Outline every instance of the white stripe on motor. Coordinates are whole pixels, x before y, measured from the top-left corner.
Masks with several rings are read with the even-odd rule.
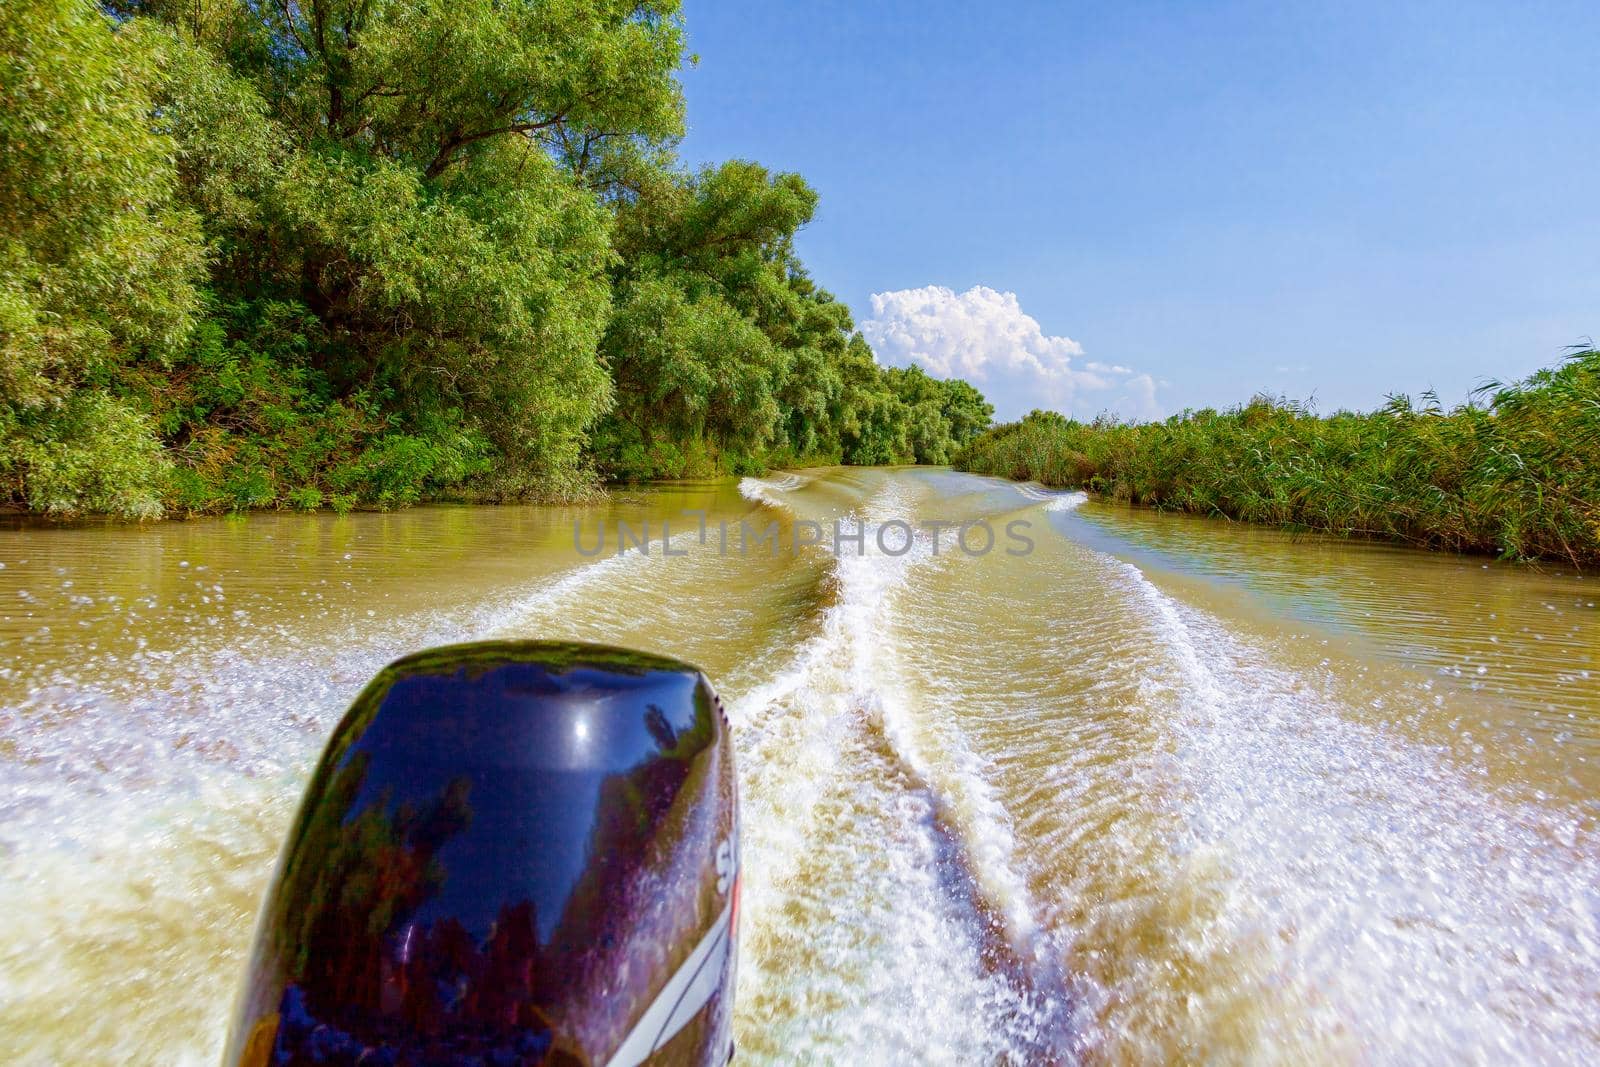
[[[607,1067],[635,1067],[680,1030],[705,1004],[717,989],[723,969],[722,964],[730,949],[729,929],[731,912],[731,900],[702,939],[655,999],[609,1062]]]

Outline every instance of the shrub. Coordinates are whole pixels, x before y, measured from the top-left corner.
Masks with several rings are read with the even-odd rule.
[[[77,391],[64,404],[19,420],[5,449],[16,456],[12,471],[30,508],[59,516],[99,511],[139,520],[160,517],[171,466],[153,432],[150,418],[126,402],[99,391]]]

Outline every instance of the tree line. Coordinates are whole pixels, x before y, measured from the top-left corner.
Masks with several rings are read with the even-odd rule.
[[[878,365],[843,304],[813,282],[794,252],[794,235],[813,217],[818,197],[801,177],[740,160],[691,171],[673,153],[683,129],[684,26],[676,0],[120,0],[12,0],[0,25],[0,501],[48,513],[109,512],[133,517],[257,507],[396,506],[428,499],[569,499],[592,492],[600,480],[691,476],[803,463],[943,463],[991,422],[992,408],[971,384]]]

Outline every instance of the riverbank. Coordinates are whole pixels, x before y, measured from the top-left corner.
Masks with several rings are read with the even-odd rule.
[[[1419,404],[1398,396],[1377,412],[1316,415],[1303,405],[1264,396],[1231,411],[1188,411],[1159,423],[1080,422],[1044,411],[990,430],[954,457],[958,469],[1092,492],[1114,500],[1239,520],[1509,558],[1558,560],[1588,569],[1600,566],[1600,352],[1590,350],[1514,384],[1491,383],[1459,407],[1444,409],[1432,395]]]
[[[113,527],[220,518],[241,519],[252,516],[378,513],[394,513],[425,506],[570,508],[605,506],[619,495],[648,490],[683,489],[705,483],[735,484],[743,476],[765,477],[776,471],[811,470],[848,465],[835,456],[767,457],[741,466],[712,455],[708,460],[651,476],[603,479],[591,472],[564,491],[501,494],[472,487],[450,487],[433,493],[375,500],[342,495],[304,493],[252,502],[215,499],[202,506],[181,506],[177,501],[143,513],[131,514],[109,509],[37,509],[17,500],[0,500],[0,528],[33,529]],[[908,457],[901,462],[875,466],[916,466]]]

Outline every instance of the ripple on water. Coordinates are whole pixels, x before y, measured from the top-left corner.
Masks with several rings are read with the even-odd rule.
[[[1495,570],[1418,570],[1378,550],[1285,541],[1242,548],[1232,529],[1114,515],[1067,495],[946,472],[855,470],[753,479],[699,498],[642,493],[636,510],[447,510],[114,531],[58,531],[0,543],[0,915],[0,1059],[42,1062],[210,1062],[218,1045],[233,986],[257,897],[320,741],[364,680],[394,656],[426,644],[499,634],[621,640],[702,662],[726,693],[740,758],[747,878],[737,1027],[743,1057],[756,1060],[996,1062],[1086,1059],[1591,1060],[1599,1044],[1600,898],[1594,814],[1536,786],[1510,791],[1416,724],[1451,715],[1471,751],[1511,727],[1444,693],[1549,697],[1538,713],[1583,745],[1600,717],[1589,661],[1596,629],[1570,582]],[[866,533],[867,556],[723,559],[688,533],[685,559],[610,558],[578,565],[567,540],[572,519],[667,514],[699,502],[735,522],[757,505],[781,522],[839,520]],[[1299,652],[1072,538],[1086,520],[1203,559],[1202,581],[1246,590],[1266,616],[1360,631],[1373,643],[1342,653]],[[921,535],[903,557],[873,552],[876,523],[982,515],[1060,524],[1029,560],[969,559]],[[1419,665],[1426,682],[1389,686],[1394,663]]]

